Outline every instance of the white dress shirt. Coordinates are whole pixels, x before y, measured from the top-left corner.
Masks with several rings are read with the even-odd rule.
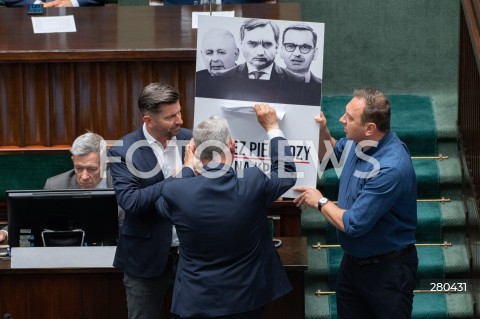
[[[146,129],[146,125],[144,123],[143,128],[143,132],[145,136],[147,141],[154,152],[157,158],[165,179],[180,172],[182,165],[180,149],[177,145],[177,141],[176,137],[172,137],[172,139],[167,142],[167,146],[165,147],[148,133]],[[172,246],[179,246],[179,240],[177,235],[175,226],[172,226]]]

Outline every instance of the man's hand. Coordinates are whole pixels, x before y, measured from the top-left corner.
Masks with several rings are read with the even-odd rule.
[[[302,193],[294,199],[294,203],[296,203],[296,206],[302,208],[306,208],[304,207],[309,206],[316,209],[318,208],[318,200],[323,197],[323,196],[320,191],[314,188],[300,187],[294,187],[292,190],[297,191]]]
[[[8,238],[7,232],[4,230],[0,230],[0,243],[6,241]]]
[[[255,104],[254,106],[254,110],[256,114],[259,123],[267,132],[274,129],[279,129],[278,121],[276,113],[276,110],[267,104]]]
[[[195,151],[195,147],[193,139],[193,137],[187,145],[186,144],[185,150],[184,163],[184,167],[190,167],[194,172],[195,170],[195,157],[194,153]]]
[[[327,125],[327,121],[325,117],[323,112],[320,112],[320,114],[316,116],[315,117],[315,121],[320,124],[320,127],[326,127]]]
[[[73,7],[73,5],[71,1],[69,0],[52,0],[54,1],[43,2],[43,6],[46,8],[51,7]]]

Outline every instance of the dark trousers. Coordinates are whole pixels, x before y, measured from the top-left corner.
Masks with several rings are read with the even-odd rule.
[[[171,253],[166,267],[164,271],[160,276],[152,278],[146,278],[136,277],[126,273],[124,273],[124,278],[123,280],[126,291],[128,314],[128,319],[156,319],[161,318],[161,312],[166,293],[168,289],[173,283],[179,255]]]
[[[343,257],[337,278],[336,294],[338,319],[406,319],[411,317],[416,276],[418,265],[418,258],[416,249],[413,244],[405,254],[391,259],[370,264],[360,264],[346,254]]]
[[[262,314],[264,307],[261,307],[261,308],[251,311],[235,314],[217,317],[192,317],[186,318],[178,316],[173,317],[176,319],[262,319]]]

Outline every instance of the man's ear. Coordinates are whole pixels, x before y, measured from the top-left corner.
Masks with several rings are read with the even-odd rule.
[[[232,138],[230,138],[229,144],[229,148],[232,154],[234,154],[235,150],[235,140]]]
[[[376,125],[375,123],[367,123],[366,129],[366,133],[364,133],[368,136],[369,136],[373,135],[377,130]]]
[[[237,61],[240,53],[238,46],[235,50],[235,61]]]
[[[144,115],[143,118],[144,123],[148,126],[151,127],[152,125],[152,119],[150,115]]]

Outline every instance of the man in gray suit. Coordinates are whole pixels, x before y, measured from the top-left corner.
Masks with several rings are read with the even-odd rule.
[[[106,164],[107,143],[100,135],[90,132],[77,137],[73,143],[70,151],[72,155],[73,169],[47,179],[43,189],[47,190],[70,189],[79,189],[112,188],[112,179]],[[8,240],[8,227],[5,227],[0,230],[0,242]],[[124,215],[124,211],[118,206],[118,224],[120,229],[123,223]]]
[[[47,179],[45,184],[44,189],[48,190],[63,189],[87,189],[112,188],[112,179],[106,164],[107,143],[100,135],[90,132],[77,137],[73,143],[70,151],[72,155],[73,169]],[[118,215],[119,221],[119,228],[123,225],[124,211],[119,207]]]

